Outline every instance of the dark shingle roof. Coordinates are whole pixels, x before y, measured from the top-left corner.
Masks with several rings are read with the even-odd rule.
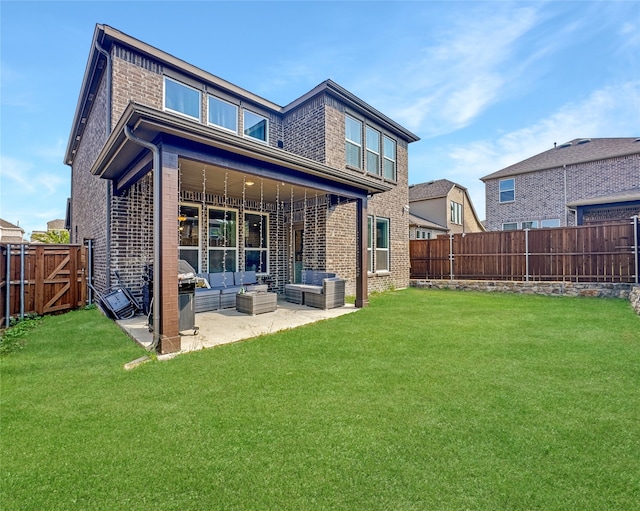
[[[19,229],[20,229],[20,227],[9,222],[5,220],[0,218],[0,227],[4,228]]]
[[[482,181],[531,172],[561,167],[565,165],[571,165],[607,159],[634,154],[640,154],[640,138],[629,137],[631,138],[610,138],[576,139],[556,147],[481,178]]]
[[[411,201],[437,198],[446,196],[453,187],[456,186],[465,190],[465,188],[455,183],[445,179],[438,180],[409,186],[409,200]]]
[[[425,227],[444,231],[448,231],[448,228],[429,220],[418,216],[414,214],[409,214],[409,225],[415,225],[421,227]]]

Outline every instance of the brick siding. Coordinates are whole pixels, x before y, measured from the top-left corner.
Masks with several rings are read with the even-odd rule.
[[[515,183],[515,202],[500,204],[498,188],[500,179],[486,180],[486,230],[501,230],[503,223],[551,219],[559,219],[561,227],[575,225],[575,214],[567,211],[565,204],[574,201],[608,195],[630,189],[640,187],[640,154],[566,166],[566,200],[564,195],[565,183],[565,169],[561,167],[512,176]]]

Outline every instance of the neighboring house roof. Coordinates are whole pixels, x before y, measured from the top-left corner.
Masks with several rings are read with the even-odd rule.
[[[5,243],[24,243],[23,234],[24,236],[24,229],[5,220],[0,219],[0,242]]]
[[[635,154],[640,154],[640,138],[629,137],[631,138],[595,138],[591,139],[579,138],[563,144],[481,178],[482,181],[560,167],[564,165],[573,165]]]
[[[435,230],[440,230],[444,232],[448,232],[448,228],[424,218],[418,216],[414,214],[409,214],[409,225],[414,225],[418,227],[434,229]]]
[[[461,189],[466,191],[466,188],[446,179],[441,179],[439,180],[431,181],[426,183],[422,183],[414,185],[410,185],[409,190],[409,201],[413,201],[445,197],[451,190],[454,186],[458,186]]]
[[[640,201],[640,188],[634,188],[613,194],[574,201],[567,204],[568,207],[573,207],[605,204],[625,202]]]
[[[64,230],[65,228],[65,220],[63,219],[58,219],[47,222],[47,230]]]

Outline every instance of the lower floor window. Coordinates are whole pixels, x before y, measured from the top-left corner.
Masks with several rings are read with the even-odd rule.
[[[264,213],[245,213],[244,218],[245,261],[245,271],[254,271],[259,274],[266,274],[269,272],[268,235],[268,215]]]
[[[370,216],[368,218],[368,245],[367,249],[368,255],[368,270],[378,272],[388,272],[390,269],[390,264],[389,249],[390,245],[389,222],[389,218],[381,218]]]
[[[511,223],[503,223],[502,225],[502,229],[503,231],[516,230],[518,229],[518,224],[517,222],[513,222]]]

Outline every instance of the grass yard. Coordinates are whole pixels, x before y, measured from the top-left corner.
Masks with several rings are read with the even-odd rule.
[[[145,353],[95,310],[48,317],[26,335],[25,348],[1,358],[1,433],[0,504],[3,510],[479,510],[640,510],[640,319],[625,300],[561,298],[409,289],[372,296],[370,306],[354,314],[241,343],[198,352],[124,371],[122,366]]]

